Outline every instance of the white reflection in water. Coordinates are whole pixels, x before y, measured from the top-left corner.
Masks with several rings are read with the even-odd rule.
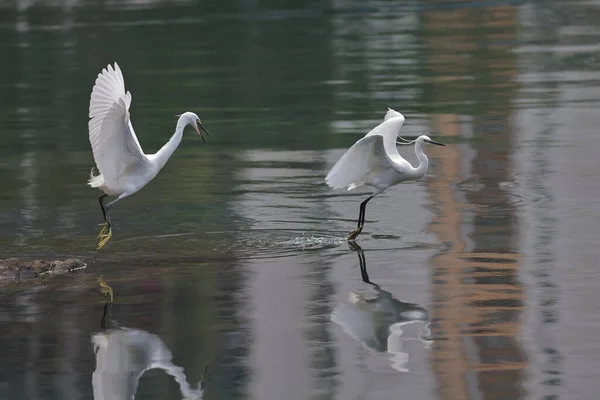
[[[96,358],[96,368],[92,375],[92,381],[94,400],[133,400],[141,377],[148,370],[158,368],[174,378],[179,385],[183,400],[189,400],[203,399],[203,383],[199,382],[196,389],[191,388],[187,381],[183,368],[172,364],[172,354],[163,342],[158,336],[142,330],[122,328],[107,329],[92,336],[92,341]],[[105,315],[110,306],[110,302],[105,308]]]
[[[427,347],[431,345],[429,326],[429,311],[415,304],[402,302],[394,298],[390,292],[384,290],[378,285],[370,282],[366,269],[366,262],[363,251],[358,245],[354,244],[358,253],[363,281],[372,285],[378,294],[373,298],[366,298],[364,294],[350,293],[348,302],[339,303],[331,314],[331,320],[342,328],[350,337],[359,342],[367,349],[374,352],[387,352],[389,356],[390,366],[400,372],[410,371],[407,367],[409,359],[409,353],[404,351],[404,342],[411,340],[419,340]],[[419,332],[417,336],[411,336],[405,335],[405,330],[410,325],[415,325]]]

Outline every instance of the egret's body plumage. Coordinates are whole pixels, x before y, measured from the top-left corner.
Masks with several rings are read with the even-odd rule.
[[[112,235],[109,212],[110,206],[116,202],[137,192],[156,176],[181,142],[185,126],[192,125],[204,141],[196,123],[208,134],[197,115],[191,112],[184,113],[178,119],[175,132],[169,141],[155,154],[144,154],[131,123],[129,110],[132,98],[131,93],[125,91],[124,78],[117,62],[113,66],[109,65],[98,75],[91,94],[89,110],[89,138],[95,162],[99,172],[98,176],[91,173],[88,185],[106,193],[98,198],[106,221],[99,236],[102,237],[99,248],[105,244]],[[107,205],[102,204],[105,196],[116,196],[117,198]]]
[[[402,114],[392,109],[388,109],[383,122],[368,133],[343,154],[326,176],[325,181],[332,189],[340,189],[344,188],[349,191],[362,186],[371,186],[374,190],[373,194],[361,204],[357,229],[351,232],[349,239],[354,240],[362,230],[364,223],[364,215],[367,202],[390,187],[406,181],[411,181],[419,179],[424,176],[428,169],[428,159],[423,150],[424,143],[430,143],[445,146],[432,140],[427,136],[423,135],[412,141],[399,144],[415,144],[415,152],[419,162],[418,166],[414,167],[400,155],[397,149],[398,134],[405,120]]]

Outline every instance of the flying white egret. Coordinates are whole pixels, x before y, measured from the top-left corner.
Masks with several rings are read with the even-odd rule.
[[[364,185],[374,188],[374,193],[361,203],[360,208],[357,228],[349,234],[348,240],[353,241],[361,232],[364,225],[366,205],[370,200],[390,187],[405,181],[414,181],[424,176],[428,168],[428,159],[423,150],[423,144],[428,143],[444,146],[444,144],[434,141],[424,134],[411,142],[397,136],[405,120],[402,114],[389,107],[383,122],[368,133],[347,150],[327,174],[325,181],[333,189],[345,188],[349,191]],[[415,152],[420,164],[415,168],[399,154],[396,144],[409,145],[415,143]],[[396,143],[396,138],[399,138],[405,142]]]
[[[180,114],[173,137],[155,154],[144,154],[136,136],[130,120],[131,93],[125,90],[123,75],[116,61],[113,68],[110,64],[98,75],[91,94],[89,110],[89,138],[99,175],[94,175],[93,168],[87,185],[101,190],[105,193],[98,198],[105,221],[100,232],[98,249],[104,246],[112,236],[110,213],[111,206],[118,201],[139,191],[158,174],[181,142],[184,128],[188,125],[192,125],[204,142],[204,138],[199,130],[198,126],[210,137],[197,115],[191,112]],[[115,200],[104,206],[103,201],[106,196],[118,196]]]

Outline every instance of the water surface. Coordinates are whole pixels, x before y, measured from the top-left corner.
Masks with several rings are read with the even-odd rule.
[[[95,1],[0,4],[0,92],[0,258],[83,258],[89,265],[83,274],[34,286],[25,284],[3,289],[0,305],[0,399],[59,399],[115,398],[174,399],[201,394],[196,386],[210,366],[202,395],[207,399],[559,399],[596,399],[600,332],[597,255],[600,177],[598,134],[600,97],[600,1],[480,1],[468,2],[339,0],[330,2],[118,2]],[[172,135],[177,115],[186,110],[197,112],[213,136],[206,145],[190,130],[164,170],[145,189],[114,206],[114,237],[104,249],[96,251],[100,193],[85,186],[93,161],[87,135],[87,108],[95,74],[112,61],[118,61],[132,96],[132,121],[145,152],[155,152]],[[388,106],[405,114],[404,135],[429,134],[449,147],[427,149],[431,165],[426,179],[392,188],[369,203],[365,230],[354,248],[345,241],[368,190],[349,194],[330,190],[322,179],[344,150],[382,120]],[[115,302],[103,320],[105,302],[95,281],[101,276],[114,288]],[[408,160],[416,162],[410,148],[400,148]]]

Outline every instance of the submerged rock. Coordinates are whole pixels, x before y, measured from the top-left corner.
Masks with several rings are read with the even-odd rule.
[[[88,265],[79,259],[71,258],[64,260],[47,261],[43,260],[26,261],[15,258],[0,260],[0,283],[19,282],[27,279],[61,275],[65,275],[85,269]]]

